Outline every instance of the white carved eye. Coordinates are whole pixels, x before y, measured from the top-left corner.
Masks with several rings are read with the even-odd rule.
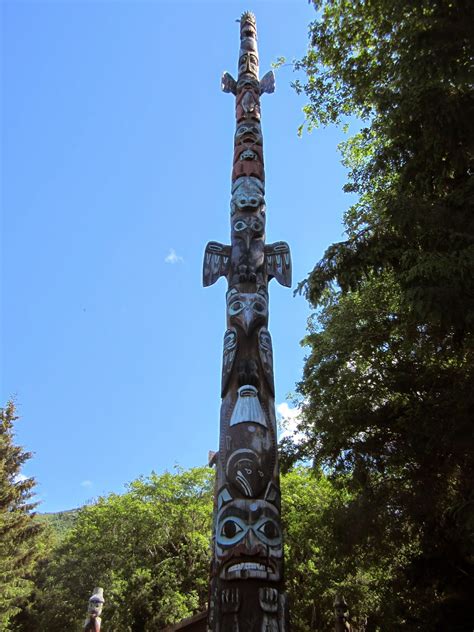
[[[257,529],[258,535],[259,533],[259,538],[264,540],[269,544],[274,546],[280,543],[280,529],[274,521],[270,519],[266,519]]]
[[[243,538],[248,530],[247,526],[237,517],[229,517],[224,520],[221,526],[218,537],[220,544],[229,546],[237,543]]]
[[[258,313],[260,314],[264,313],[266,309],[266,305],[262,302],[258,301],[255,301],[253,304],[253,310]]]
[[[247,225],[245,221],[243,220],[237,220],[234,225],[234,230],[238,232],[245,230],[247,227]]]
[[[238,533],[244,531],[233,519],[229,519],[224,522],[222,527],[221,534],[225,536],[226,538],[231,539],[235,537]]]
[[[230,305],[228,311],[231,316],[239,314],[244,308],[244,304],[239,300],[234,300]]]

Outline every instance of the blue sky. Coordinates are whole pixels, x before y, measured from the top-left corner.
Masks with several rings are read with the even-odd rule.
[[[244,10],[253,10],[257,17],[261,76],[280,55],[290,60],[304,55],[313,8],[306,1],[202,2],[42,1],[2,3],[2,365],[1,402],[14,395],[21,418],[17,425],[17,441],[34,454],[23,472],[36,477],[41,512],[73,508],[99,495],[123,490],[123,484],[149,472],[206,464],[208,451],[217,449],[221,356],[225,319],[225,280],[205,290],[201,285],[202,254],[207,240],[229,241],[230,178],[233,152],[234,98],[219,91],[222,70],[235,74],[239,45],[238,19]],[[292,68],[278,69],[276,93],[261,97],[266,172],[267,242],[286,239],[292,248],[294,283],[304,278],[329,244],[342,237],[342,215],[351,199],[341,191],[346,176],[336,147],[343,134],[334,128],[297,136],[305,100],[291,89]],[[305,351],[300,345],[310,311],[305,299],[273,282],[270,289],[270,328],[274,345],[277,404],[283,404],[301,377]]]

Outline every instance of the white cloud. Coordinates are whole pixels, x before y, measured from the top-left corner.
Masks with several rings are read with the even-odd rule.
[[[168,255],[164,258],[165,263],[172,264],[174,264],[179,263],[184,261],[183,257],[179,256],[173,248],[170,248]]]
[[[279,439],[290,437],[292,438],[294,442],[298,443],[303,437],[302,433],[298,432],[297,428],[301,411],[298,407],[290,408],[286,401],[276,405],[277,418],[279,429]]]
[[[23,474],[19,473],[14,478],[14,483],[19,483],[24,481],[28,479],[30,477],[28,477]]]
[[[83,480],[80,484],[82,487],[89,488],[93,486],[93,482],[89,480],[85,479],[87,480]]]

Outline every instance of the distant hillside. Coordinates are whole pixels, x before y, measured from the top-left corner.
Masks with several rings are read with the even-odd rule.
[[[79,510],[78,508],[74,509],[50,513],[38,513],[37,518],[41,521],[51,526],[55,533],[60,537],[70,528],[73,526],[76,520]]]

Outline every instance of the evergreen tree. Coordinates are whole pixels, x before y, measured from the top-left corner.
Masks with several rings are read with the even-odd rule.
[[[13,426],[16,419],[14,403],[10,401],[4,409],[0,409],[0,629],[7,630],[14,615],[18,612],[23,601],[31,592],[33,587],[30,577],[37,557],[39,536],[41,527],[34,517],[34,509],[37,503],[32,503],[31,499],[35,482],[33,478],[23,478],[21,474],[22,466],[32,455],[14,444]]]
[[[474,4],[463,0],[372,1],[317,0],[318,17],[311,27],[311,44],[307,56],[297,65],[307,73],[307,80],[295,85],[310,98],[306,110],[310,126],[343,122],[348,114],[361,116],[364,127],[342,147],[350,179],[345,189],[358,195],[358,202],[345,213],[347,240],[332,245],[301,287],[316,310],[305,342],[311,347],[299,389],[303,399],[303,430],[307,439],[301,445],[286,446],[286,454],[316,458],[350,494],[336,520],[345,527],[338,554],[354,557],[361,566],[398,560],[379,587],[383,592],[369,615],[369,625],[384,629],[465,631],[473,628],[474,616],[470,605],[474,587],[474,378],[473,334],[474,316],[474,267],[473,148],[474,144],[473,43]]]

